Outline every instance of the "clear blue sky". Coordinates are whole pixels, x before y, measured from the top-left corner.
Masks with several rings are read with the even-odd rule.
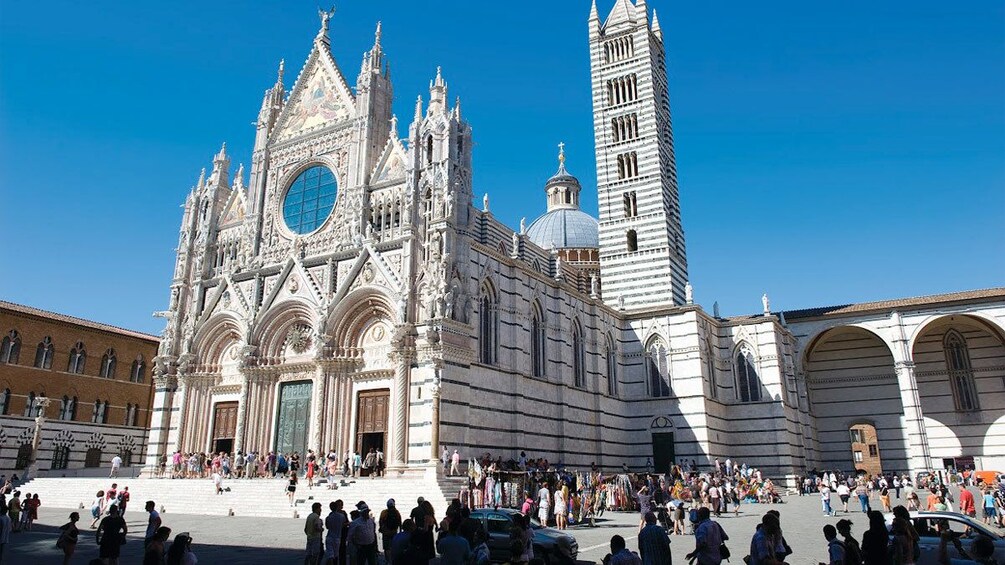
[[[774,309],[807,307],[1001,285],[1005,283],[1005,13],[1001,1],[940,2],[651,2],[658,11],[667,42],[673,117],[690,272],[697,298],[708,310],[717,299],[724,314],[759,311],[761,292],[768,292]],[[223,140],[237,162],[249,159],[262,92],[273,83],[278,59],[286,58],[290,88],[318,29],[317,2],[18,2],[3,0],[0,11],[0,298],[156,333],[164,325],[149,314],[166,306],[182,201]],[[556,143],[566,141],[569,169],[583,181],[585,209],[597,212],[587,44],[588,0],[537,3],[340,1],[332,25],[332,52],[352,85],[377,20],[382,20],[403,136],[418,93],[425,93],[438,64],[475,131],[475,193],[490,192],[493,211],[511,226],[544,212],[543,181],[555,170]],[[600,0],[603,17],[613,0]]]

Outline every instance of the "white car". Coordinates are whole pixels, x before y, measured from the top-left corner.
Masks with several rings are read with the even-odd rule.
[[[995,545],[994,558],[1000,563],[1005,563],[1005,537],[991,528],[975,519],[954,512],[912,511],[910,514],[915,528],[920,536],[921,557],[915,565],[938,565],[939,549],[941,543],[938,525],[942,523],[948,524],[952,531],[961,534],[960,541],[965,550],[970,552],[974,539],[979,535],[984,535],[992,539]],[[952,559],[961,557],[951,542],[948,546],[949,557]],[[892,525],[893,514],[886,514],[885,518],[888,528]],[[967,526],[973,531],[969,534],[965,534]]]

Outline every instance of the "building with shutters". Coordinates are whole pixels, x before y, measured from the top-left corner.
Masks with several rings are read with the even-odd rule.
[[[158,344],[158,337],[0,300],[0,474],[24,476],[31,459],[37,417],[44,416],[40,429],[37,463],[41,475],[87,474],[89,468],[106,474],[112,458],[118,454],[126,467],[139,467],[144,460],[153,396],[152,367]]]
[[[783,477],[813,469],[853,469],[852,428],[873,424],[883,471],[905,471],[970,460],[975,465],[1005,463],[1004,289],[788,312],[772,311],[766,295],[759,313],[725,319],[693,303],[678,196],[663,29],[644,1],[617,0],[605,20],[593,5],[588,22],[600,218],[579,210],[581,184],[565,166],[562,147],[556,173],[543,183],[544,216],[514,230],[493,216],[487,194],[476,202],[472,132],[439,69],[406,123],[391,113],[392,88],[379,25],[353,84],[330,53],[327,13],[289,92],[283,66],[262,101],[250,165],[231,176],[231,157],[223,147],[186,197],[165,329],[156,360],[156,392],[147,461],[153,465],[163,453],[197,451],[384,450],[391,471],[426,470],[444,448],[514,457],[521,451],[574,466],[665,468],[674,460],[734,459]]]

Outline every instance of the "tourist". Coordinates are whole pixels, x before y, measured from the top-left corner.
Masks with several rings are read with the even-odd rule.
[[[319,565],[322,554],[322,534],[324,530],[324,524],[320,516],[322,509],[322,503],[314,502],[311,507],[311,512],[307,517],[305,521],[304,531],[306,536],[306,552],[304,561],[305,565]]]
[[[539,522],[542,527],[547,527],[551,505],[551,494],[546,484],[542,484],[542,486],[538,492],[538,514]]]
[[[395,500],[392,498],[387,501],[387,508],[382,511],[378,520],[378,530],[381,535],[382,546],[385,556],[390,550],[391,542],[398,532],[402,523],[402,518],[399,511],[395,508]]]
[[[892,539],[890,544],[893,557],[893,563],[896,565],[912,565],[915,563],[912,539],[909,532],[909,526],[907,520],[898,516],[893,519],[891,531]]]
[[[144,542],[145,545],[149,543],[155,533],[162,526],[162,521],[158,511],[156,510],[156,506],[154,500],[148,500],[145,504],[145,509],[148,513],[148,524],[145,531]]]
[[[695,550],[685,557],[689,560],[695,560],[698,565],[720,565],[723,559],[720,549],[728,538],[720,524],[711,520],[709,509],[700,507],[697,511],[698,521],[694,531],[695,539]]]
[[[61,532],[56,544],[57,548],[62,550],[64,554],[64,565],[69,563],[78,542],[79,530],[75,523],[80,520],[78,512],[72,512],[69,516],[69,521],[59,528]]]
[[[448,448],[445,445],[442,450],[441,456],[441,460],[444,474],[447,474],[449,470],[450,456]]]
[[[11,522],[12,532],[20,532],[20,520],[21,508],[20,491],[14,491],[11,500],[7,503],[9,516]],[[103,498],[103,493],[99,492],[99,495]]]
[[[401,531],[395,535],[391,542],[390,550],[385,555],[385,560],[388,565],[398,565],[401,561],[403,556],[411,541],[411,535],[415,528],[413,520],[409,518],[404,520],[402,523]]]
[[[171,528],[161,526],[157,528],[146,545],[144,550],[143,565],[164,565],[166,560],[165,549],[165,544],[170,536]]]
[[[912,553],[905,553],[905,557],[911,557],[905,563],[912,564],[921,557],[920,537],[914,526],[909,512],[902,506],[898,506],[893,508],[893,514],[895,518],[900,518],[903,527],[906,531],[912,546]]]
[[[997,522],[996,517],[997,514],[996,509],[996,500],[991,488],[986,488],[983,493],[982,497],[983,503],[983,524],[990,525]]]
[[[33,523],[38,519],[38,509],[41,504],[37,493],[36,493],[30,497],[26,496],[25,500],[22,504],[22,515],[23,529],[31,532]]]
[[[219,469],[215,469],[212,473],[211,477],[214,487],[214,493],[217,495],[222,495],[223,491],[222,483],[223,477]]]
[[[516,516],[516,520],[519,538],[523,546],[523,553],[521,557],[522,561],[529,562],[535,558],[533,543],[533,531],[531,527],[531,519],[530,514]],[[479,520],[477,530],[479,535],[484,535],[485,533]]]
[[[343,509],[343,500],[336,500],[329,504],[330,511],[329,515],[325,518],[325,527],[327,531],[325,539],[325,557],[327,565],[335,565],[338,561],[340,557],[340,549],[343,539],[343,530],[347,527],[348,521],[348,517]]]
[[[457,522],[451,522],[449,530],[437,541],[436,548],[440,555],[440,561],[441,565],[467,565],[471,553],[469,542],[457,533]],[[522,542],[521,544],[521,556],[523,552]]]
[[[819,487],[819,491],[824,515],[831,516],[834,514],[831,508],[831,492],[830,488],[826,482],[822,482]]]
[[[13,531],[12,521],[8,513],[10,507],[0,504],[0,562],[2,562],[5,551],[9,544],[11,535]],[[64,559],[64,565],[68,562],[68,557]]]
[[[120,468],[122,464],[122,458],[117,454],[111,459],[111,468],[109,478],[113,478],[117,477]]]
[[[167,552],[167,565],[197,565],[198,559],[191,550],[192,539],[188,533],[184,532],[177,535]]]
[[[657,523],[657,516],[651,511],[644,516],[645,527],[639,532],[638,541],[639,552],[643,565],[670,565],[672,560],[670,552],[670,541],[665,529]]]
[[[889,488],[884,484],[880,486],[880,498],[884,513],[885,512],[890,512],[892,511],[889,493]]]
[[[782,545],[782,536],[779,519],[776,515],[769,512],[764,515],[750,543],[750,559],[747,565],[784,565],[784,549]]]
[[[120,509],[120,513],[124,516],[126,511],[127,506],[130,499],[130,495],[129,491],[128,486],[124,486],[122,490],[118,493],[116,501]]]
[[[628,551],[625,540],[621,535],[613,535],[610,541],[610,545],[611,553],[604,558],[603,565],[642,565],[642,560],[636,553]]]
[[[972,518],[976,518],[976,508],[975,499],[973,495],[965,485],[960,487],[959,504],[960,513]],[[971,528],[967,527],[964,532],[969,532]]]
[[[356,558],[353,562],[357,565],[377,565],[377,548],[376,525],[370,513],[370,509],[365,502],[361,501],[356,505],[358,516],[349,524],[348,541],[355,549]]]
[[[450,476],[459,475],[459,466],[461,458],[458,450],[455,449],[451,458]]]
[[[902,483],[900,479],[897,475],[894,475],[892,481],[892,486],[895,492],[895,496],[899,501],[900,497],[900,494],[902,486]]]
[[[828,524],[823,527],[823,533],[828,545],[828,558],[827,565],[843,565],[846,563],[845,558],[845,547],[843,543],[837,539],[837,531],[833,525]]]
[[[850,489],[846,483],[842,482],[837,486],[836,493],[838,494],[843,510],[846,514],[849,513],[848,504],[850,497]]]
[[[297,487],[297,475],[293,472],[289,472],[288,485],[286,489],[287,495],[290,502],[291,508],[294,504],[295,500],[295,495]]]
[[[847,519],[842,519],[837,522],[836,527],[837,532],[841,535],[844,546],[846,558],[846,562],[853,563],[857,565],[861,564],[863,560],[861,547],[856,539],[852,535],[851,530],[852,522]]]
[[[862,513],[867,513],[871,509],[870,506],[868,491],[864,482],[860,481],[856,486],[855,493],[860,503]]]
[[[306,465],[306,477],[309,489],[312,489],[314,485],[314,480],[316,469],[316,462],[313,458],[309,458]]]
[[[708,490],[708,495],[712,511],[716,517],[721,517],[721,508],[720,503],[722,496],[720,488],[718,485],[717,481],[713,481]]]
[[[491,562],[491,553],[487,543],[488,537],[483,529],[477,529],[473,535],[473,539],[468,539],[468,543],[472,547],[471,552],[471,556],[469,560],[470,565],[489,565]],[[521,560],[529,563],[526,558],[526,549],[521,556]]]
[[[108,515],[102,519],[97,529],[95,538],[99,548],[99,556],[106,565],[117,565],[122,545],[128,532],[126,522],[119,514],[117,505],[113,504],[108,508]]]
[[[645,524],[645,516],[651,512],[652,502],[652,497],[647,486],[642,486],[636,495],[640,510],[640,520],[639,529],[641,530]],[[556,506],[556,512],[557,510],[557,504]]]
[[[362,467],[362,457],[358,450],[354,450],[352,458],[352,475],[355,479],[360,476],[360,471]]]
[[[864,533],[861,548],[861,553],[865,565],[890,565],[890,558],[888,550],[888,546],[889,534],[885,524],[885,520],[883,514],[878,511],[872,511],[866,514],[869,520],[869,529]]]
[[[92,503],[91,512],[93,519],[90,528],[95,529],[99,520],[105,511],[106,500],[104,491],[99,490],[96,495],[96,497]]]
[[[555,491],[553,499],[554,501],[554,511],[556,526],[557,529],[562,530],[566,529],[566,525],[568,512],[568,507],[563,488],[564,484],[563,482]]]

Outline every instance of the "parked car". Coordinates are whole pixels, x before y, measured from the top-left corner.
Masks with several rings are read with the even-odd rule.
[[[938,555],[940,543],[939,524],[947,524],[953,531],[961,534],[960,540],[964,549],[969,552],[974,540],[979,534],[991,538],[995,545],[994,558],[1000,563],[1005,562],[1005,537],[989,528],[981,522],[961,514],[950,512],[937,512],[919,511],[910,513],[914,526],[920,537],[921,557],[917,560],[916,565],[938,565]],[[950,543],[948,547],[950,559],[957,559],[961,558],[954,545]],[[892,524],[893,514],[886,514],[886,521],[889,528]],[[968,526],[971,530],[970,534],[965,534]]]
[[[471,512],[471,517],[481,521],[489,538],[487,542],[493,562],[505,562],[510,560],[511,533],[517,527],[514,518],[519,512],[512,509],[476,509]],[[578,544],[574,537],[561,531],[532,523],[534,557],[543,559],[547,565],[573,565],[578,555]]]

